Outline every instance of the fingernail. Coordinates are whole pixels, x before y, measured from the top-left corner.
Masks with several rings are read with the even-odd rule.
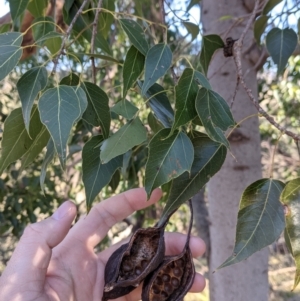
[[[52,216],[55,220],[60,220],[64,218],[69,212],[71,208],[71,207],[68,201],[65,202],[56,210]]]

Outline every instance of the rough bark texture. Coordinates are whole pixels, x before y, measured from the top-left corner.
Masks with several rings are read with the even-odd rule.
[[[208,195],[211,244],[210,265],[210,301],[253,301],[268,301],[268,253],[267,249],[262,250],[243,262],[233,266],[225,268],[213,274],[212,272],[233,252],[238,208],[241,195],[243,191],[247,186],[262,177],[261,170],[260,140],[257,117],[252,117],[242,124],[230,137],[231,151],[228,155],[224,165],[221,170],[208,184]],[[227,30],[233,25],[234,20],[220,21],[221,17],[226,15],[237,17],[249,14],[248,10],[241,0],[202,0],[202,18],[204,30],[204,34],[220,34],[224,40],[230,35],[234,40],[239,37],[245,26],[247,18],[241,23],[236,24],[228,34]],[[237,79],[233,58],[224,58],[222,51],[218,51],[214,56],[210,66],[208,76],[213,87],[230,105],[235,90]],[[239,121],[247,116],[257,113],[241,86],[237,93],[235,101],[232,109],[235,120]],[[246,76],[247,83],[256,96],[257,93],[256,72],[252,69]],[[243,67],[244,73],[253,66],[249,50],[243,58]],[[251,33],[249,33],[244,42],[244,50],[249,49],[253,42]]]

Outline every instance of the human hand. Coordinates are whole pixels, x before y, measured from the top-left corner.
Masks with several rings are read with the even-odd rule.
[[[94,248],[105,236],[111,227],[135,211],[149,206],[159,200],[162,192],[158,189],[154,190],[148,202],[144,188],[138,188],[123,193],[106,200],[94,206],[88,215],[80,220],[70,229],[71,224],[76,214],[76,208],[74,204],[68,201],[62,204],[52,216],[40,222],[27,226],[9,262],[0,279],[0,300],[19,301],[30,301],[35,300],[44,301],[100,301],[103,293],[105,264],[110,256],[121,244],[116,244],[98,254],[94,253]],[[178,254],[182,251],[187,236],[178,233],[165,233],[167,255]],[[205,246],[202,240],[196,237],[191,237],[190,246],[194,258],[200,256],[205,252]],[[141,299],[141,286],[140,286],[128,295],[117,299],[119,301],[133,301]],[[205,286],[205,279],[197,273],[191,291],[196,292],[202,291]]]

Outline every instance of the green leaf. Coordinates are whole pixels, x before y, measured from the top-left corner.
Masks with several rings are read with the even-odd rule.
[[[99,145],[103,140],[102,135],[92,137],[89,141],[85,143],[82,153],[82,163],[83,181],[85,188],[86,198],[86,202],[88,210],[90,209],[95,198],[100,192],[110,181],[116,170],[122,166],[122,156],[119,156],[111,160],[106,164],[101,164],[100,159],[100,150]]]
[[[61,85],[74,86],[78,86],[80,83],[80,79],[78,75],[76,73],[72,72],[68,74],[68,75],[61,79],[60,83],[58,84]]]
[[[156,83],[150,88],[149,88],[145,96],[147,99],[147,103],[153,111],[154,113],[155,118],[162,123],[164,127],[170,128],[174,119],[174,112],[170,104],[170,102],[167,96],[166,91],[163,87]],[[138,80],[138,84],[141,89],[142,86],[142,82]]]
[[[138,78],[142,72],[144,68],[145,59],[144,55],[139,52],[134,46],[131,46],[127,53],[123,67],[123,98],[125,98],[128,91]]]
[[[146,129],[138,117],[131,120],[110,137],[103,142],[101,149],[100,158],[103,165],[108,162],[112,159],[120,155],[125,153],[129,150],[133,148],[133,147],[142,143],[147,139],[147,131]]]
[[[48,6],[48,0],[30,0],[30,1],[27,7],[28,11],[35,17],[40,17],[45,15],[47,6]]]
[[[286,206],[286,213],[285,217],[286,223],[285,233],[290,243],[291,253],[295,261],[296,266],[296,270],[293,291],[300,282],[300,244],[299,240],[300,230],[300,222],[299,218],[300,214],[300,178],[297,178],[287,183],[281,195],[281,199],[282,203]]]
[[[5,23],[1,25],[0,26],[0,34],[5,33],[9,31],[10,31],[11,25],[10,23]]]
[[[284,230],[285,224],[283,207],[279,200],[282,191],[285,185],[280,181],[272,179],[260,179],[247,187],[243,194],[241,199],[236,230],[236,238],[234,252],[218,269],[237,263],[247,258],[256,252],[276,241]]]
[[[6,77],[13,69],[16,66],[22,55],[22,49],[20,45],[22,41],[20,33],[5,33],[0,35],[0,81]]]
[[[102,37],[107,38],[109,33],[111,30],[111,25],[113,24],[114,20],[114,15],[110,13],[104,12],[106,11],[101,11],[101,12],[99,16],[98,33],[99,32],[104,36]],[[102,8],[108,10],[112,12],[115,12],[115,5],[114,1],[110,0],[105,0],[103,1],[102,2]]]
[[[48,32],[48,33],[43,36],[42,36],[35,42],[39,45],[43,45],[45,41],[45,44],[49,39],[51,43],[51,40],[54,38],[59,38],[61,42],[61,40],[63,35],[61,33],[55,32]]]
[[[37,108],[34,107],[31,114],[30,126],[29,128],[31,135],[31,139],[26,131],[22,113],[22,108],[14,109],[6,119],[4,123],[4,128],[2,142],[1,144],[2,148],[0,162],[0,175],[6,167],[11,163],[19,159],[29,150],[31,146],[35,141],[39,134],[42,129],[42,125]]]
[[[54,142],[55,148],[58,154],[61,166],[64,167],[66,159],[66,147],[70,132],[73,126],[81,117],[87,106],[87,102],[85,93],[81,88],[61,85],[46,91],[41,97],[38,104],[42,123],[46,126]]]
[[[89,26],[94,23],[95,15],[93,11],[90,11],[84,14],[80,14],[73,26],[73,32],[78,35],[80,32],[84,38],[89,44],[92,37],[92,26]],[[77,0],[71,2],[64,6],[64,19],[69,26],[72,21],[77,13],[81,5],[81,2]],[[95,46],[106,52],[107,54],[111,54],[111,50],[109,45],[107,41],[99,31],[95,38]],[[85,30],[82,32],[83,28]]]
[[[23,14],[28,4],[29,0],[8,0],[10,8],[10,13],[15,24],[17,18],[21,16],[21,14]]]
[[[264,15],[262,15],[257,19],[256,20],[254,24],[254,36],[256,41],[259,46],[261,42],[261,36],[265,30],[268,22],[269,17]]]
[[[11,32],[7,33],[7,32],[0,35],[0,44],[1,46],[8,45],[21,46],[22,40],[23,40],[23,36],[22,33],[18,32]]]
[[[109,61],[120,64],[120,61],[112,57],[112,56],[100,54],[94,53],[95,54],[89,53],[85,53],[77,52],[79,53],[69,52],[72,54],[78,57],[84,55],[91,57],[97,58],[107,61]]]
[[[298,36],[300,39],[300,18],[299,18],[297,24],[298,32]]]
[[[60,37],[51,37],[46,40],[44,44],[48,49],[52,55],[56,55],[59,51],[61,47],[62,42],[62,38]],[[41,40],[40,38],[39,40]]]
[[[24,169],[30,164],[37,158],[38,154],[40,154],[43,149],[47,144],[49,140],[50,136],[50,135],[45,126],[44,125],[30,146],[27,151],[22,158],[22,164],[21,168]]]
[[[200,1],[198,0],[190,0],[190,2],[187,8],[187,13],[193,6],[198,5],[199,5],[201,0]]]
[[[194,73],[194,79],[199,86],[200,84],[200,86],[208,89],[212,89],[212,88],[207,78],[200,72],[195,70]]]
[[[175,88],[175,120],[171,130],[173,130],[185,124],[193,119],[197,116],[197,112],[195,108],[195,102],[197,95],[198,90],[198,86],[194,78],[194,69],[190,68],[186,68],[183,72]]]
[[[145,189],[149,198],[154,189],[178,177],[186,171],[190,172],[194,157],[194,153],[193,146],[189,138],[182,132],[176,131],[170,136],[170,129],[162,129],[153,137],[149,143],[149,156],[146,164],[145,177]]]
[[[148,90],[160,77],[164,76],[167,71],[170,67],[172,62],[172,53],[168,45],[162,43],[156,45],[149,49],[146,57],[145,66],[145,80],[143,84],[142,91],[142,95],[145,95]]]
[[[262,13],[263,15],[267,15],[273,8],[281,2],[283,1],[281,0],[269,0],[266,4],[264,8]]]
[[[107,95],[101,88],[94,84],[89,82],[83,82],[82,86],[87,96],[88,104],[87,108],[82,117],[85,121],[95,126],[100,126],[104,138],[107,138],[109,136],[110,124],[111,120],[110,118],[109,99]]]
[[[50,163],[53,159],[55,155],[55,149],[54,144],[52,138],[50,138],[47,144],[47,150],[42,164],[40,178],[40,183],[41,189],[44,193],[44,183],[46,175],[47,168]]]
[[[142,27],[136,22],[132,20],[126,19],[120,19],[119,21],[123,29],[127,35],[130,41],[142,54],[146,56],[147,52],[148,52],[149,46],[147,41]]]
[[[160,131],[160,130],[164,128],[163,127],[161,123],[156,119],[152,113],[151,111],[148,115],[148,116],[147,120],[150,127],[154,133],[156,133]]]
[[[53,19],[53,18],[47,16],[45,17],[39,17],[33,20],[33,26],[32,28],[34,40],[37,41],[42,38],[49,33],[55,31],[55,23]],[[43,42],[48,40],[42,40]],[[42,42],[41,45],[43,44]]]
[[[189,22],[182,22],[185,27],[187,30],[190,35],[191,33],[192,39],[192,41],[197,38],[198,35],[200,31],[199,28],[199,26],[193,23]]]
[[[34,101],[36,98],[39,92],[43,90],[46,86],[47,82],[47,71],[45,67],[36,67],[29,70],[21,77],[17,83],[17,87],[19,95],[21,100],[22,106],[23,116],[25,124],[25,127],[29,134],[29,128],[30,116]]]
[[[223,132],[227,130],[230,127],[234,126],[235,124],[234,120],[228,105],[224,99],[220,95],[213,91],[205,88],[201,88],[198,92],[196,103],[196,109],[199,117],[208,135],[211,139],[215,141],[223,144],[229,148],[229,144]]]
[[[172,184],[170,194],[160,219],[160,224],[164,223],[164,222],[171,212],[195,195],[210,179],[213,175],[219,171],[225,160],[227,151],[225,146],[212,140],[206,135],[201,133],[193,132],[195,137],[191,139],[194,150],[194,159],[190,173],[186,172],[174,180]]]
[[[273,28],[267,35],[266,39],[266,43],[267,49],[273,59],[274,63],[278,65],[278,74],[280,74],[284,69],[290,56],[291,56],[297,45],[297,34],[292,29],[286,28],[282,30],[278,28]]]
[[[119,115],[120,115],[129,120],[132,119],[137,112],[138,110],[138,108],[132,104],[132,103],[125,99],[116,103],[111,109],[111,111]]]
[[[200,63],[203,69],[204,74],[207,75],[208,67],[213,55],[216,50],[224,47],[224,43],[220,36],[216,35],[212,34],[214,35],[209,35],[203,36],[202,47],[200,57]]]

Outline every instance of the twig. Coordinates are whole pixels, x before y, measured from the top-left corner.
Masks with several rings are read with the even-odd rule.
[[[53,60],[54,64],[52,72],[52,75],[54,75],[56,71],[57,65],[60,57],[63,53],[64,51],[65,45],[70,34],[79,16],[82,12],[84,8],[86,5],[90,0],[84,0],[70,24],[66,32],[64,37],[59,51],[55,59]]]
[[[233,49],[233,55],[237,70],[237,75],[242,85],[250,99],[259,113],[264,117],[274,126],[279,130],[285,134],[291,137],[298,142],[300,140],[300,136],[288,130],[276,122],[273,117],[272,117],[263,109],[255,98],[253,94],[251,89],[246,85],[242,69],[241,59],[241,55],[242,51],[243,41],[249,29],[255,18],[259,5],[259,0],[255,0],[255,6],[251,15],[247,23],[245,28],[240,37],[234,44]]]
[[[167,25],[166,24],[165,18],[166,14],[164,6],[164,0],[160,0],[161,14],[161,21],[163,25]],[[163,39],[166,44],[167,42],[167,29],[165,29],[163,33]]]
[[[97,30],[99,18],[100,13],[102,4],[102,0],[99,0],[97,5],[97,9],[95,14],[95,18],[94,20],[92,33],[91,44],[91,53],[94,54],[95,50],[95,38],[97,34]],[[92,67],[92,75],[94,84],[96,84],[96,75],[95,58],[93,57],[91,57]]]

